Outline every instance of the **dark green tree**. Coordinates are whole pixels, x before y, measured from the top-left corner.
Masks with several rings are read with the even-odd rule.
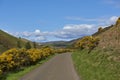
[[[17,47],[20,48],[21,48],[21,43],[19,39],[17,42]]]
[[[21,37],[19,37],[17,42],[17,46],[18,48],[22,48],[21,43]]]
[[[33,42],[33,47],[36,48],[37,48],[36,42]]]
[[[26,49],[31,49],[31,45],[30,42],[27,42],[25,46]]]

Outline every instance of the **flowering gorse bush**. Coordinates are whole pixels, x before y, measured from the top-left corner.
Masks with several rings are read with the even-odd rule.
[[[26,50],[28,49],[18,49],[14,48],[9,50],[5,52],[0,55],[0,75],[5,74],[10,71],[14,71],[22,69],[23,67],[32,65],[43,59],[45,59],[47,57],[56,53],[61,53],[71,51],[68,49],[53,49],[49,47],[44,47],[40,49],[33,49],[35,48],[31,49]]]

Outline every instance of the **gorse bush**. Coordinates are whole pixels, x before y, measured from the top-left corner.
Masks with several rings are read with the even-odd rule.
[[[48,56],[53,54],[53,50],[52,49],[48,47],[49,48],[35,49],[28,49],[30,50],[22,49],[14,49],[16,48],[12,49],[11,49],[5,52],[1,55],[0,56],[0,74],[3,74],[9,71],[18,70],[20,70],[22,67],[27,66],[34,64],[39,60],[43,59]]]
[[[49,47],[44,47],[40,49],[31,48],[33,49],[18,49],[14,48],[7,51],[0,55],[0,78],[1,76],[1,75],[5,74],[11,71],[16,71],[20,70],[25,67],[28,66],[35,64],[39,61],[46,58],[51,55],[55,54],[56,53],[61,53],[71,51],[68,49],[53,49]]]
[[[102,32],[103,28],[101,27],[99,27],[98,30],[99,33]]]
[[[116,22],[116,25],[120,24],[120,16]]]
[[[76,42],[75,46],[76,48],[85,49],[89,49],[89,52],[88,53],[92,51],[98,44],[99,42],[99,38],[94,37],[90,36],[86,36]]]

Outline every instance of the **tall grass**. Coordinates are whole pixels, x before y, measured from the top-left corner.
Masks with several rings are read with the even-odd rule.
[[[82,80],[120,80],[120,61],[114,61],[114,56],[109,53],[105,52],[102,50],[96,50],[92,51],[89,55],[87,52],[89,51],[85,50],[81,50],[83,51],[75,51],[72,55],[72,59],[73,57],[74,64],[76,68],[76,72],[77,70],[79,75],[81,79]]]

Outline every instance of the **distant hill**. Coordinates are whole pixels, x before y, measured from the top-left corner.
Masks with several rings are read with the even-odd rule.
[[[48,46],[50,46],[58,48],[74,48],[74,46],[73,46],[76,42],[78,40],[82,38],[83,37],[75,39],[68,41],[55,41],[45,42],[41,43],[41,45]]]
[[[76,42],[78,40],[82,38],[83,37],[75,39],[68,41],[53,41],[41,43],[42,45],[47,46],[52,46],[58,48],[74,48],[74,46],[73,46]]]
[[[51,42],[48,42],[40,43],[45,46],[50,46],[58,48],[62,48],[60,47],[64,48],[69,46],[69,42],[67,41],[49,41]]]
[[[7,33],[2,30],[0,30],[0,53],[1,53],[11,48],[25,47],[25,45],[27,42],[31,42],[30,43],[33,48],[33,42],[30,41],[26,39],[20,38],[15,37]]]

